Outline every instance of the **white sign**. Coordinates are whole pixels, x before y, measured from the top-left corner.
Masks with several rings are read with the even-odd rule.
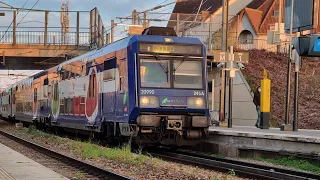
[[[228,52],[214,51],[212,52],[208,52],[209,57],[211,53],[212,56],[213,54],[213,62],[226,62],[231,61],[231,54]],[[249,53],[247,52],[235,52],[234,55],[234,62],[239,63],[248,63],[249,59]]]

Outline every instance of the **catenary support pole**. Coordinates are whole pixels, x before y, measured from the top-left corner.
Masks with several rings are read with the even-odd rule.
[[[228,128],[232,128],[232,112],[234,111],[232,111],[233,97],[232,99],[233,95],[233,79],[235,76],[235,71],[233,67],[234,56],[233,47],[234,46],[230,46],[230,51],[231,57],[229,64],[229,69],[230,67],[229,72],[229,97],[228,114]]]
[[[290,21],[291,19],[290,26],[290,36],[289,51],[289,55],[287,65],[287,81],[286,98],[286,106],[285,119],[285,123],[281,128],[281,130],[286,130],[286,126],[288,126],[289,122],[290,110],[289,112],[290,104],[290,88],[291,70],[291,63],[292,45],[292,38],[293,24],[293,20],[294,0],[292,0],[291,3],[291,15]]]
[[[298,125],[297,127],[298,121],[298,103],[299,81],[299,76],[300,64],[301,58],[295,50],[294,49],[295,54],[294,58],[295,62],[295,69],[294,86],[294,114],[293,127],[293,131],[297,131],[298,129]]]
[[[222,35],[221,48],[222,52],[227,52],[228,46],[228,42],[227,38],[228,36],[228,15],[229,1],[227,0],[222,0],[223,9],[222,24]],[[226,63],[225,65],[223,65],[221,72],[221,85],[220,100],[220,104],[219,121],[225,121],[225,112],[226,88],[226,73],[224,69],[226,67]]]

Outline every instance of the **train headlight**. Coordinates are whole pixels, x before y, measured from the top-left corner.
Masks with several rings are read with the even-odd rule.
[[[195,100],[195,105],[198,107],[202,107],[204,103],[203,100],[204,99],[198,98]]]
[[[199,97],[189,97],[188,100],[188,108],[205,108],[205,106],[204,99]]]
[[[159,107],[159,102],[158,97],[152,96],[141,96],[140,99],[140,107],[152,108]]]
[[[145,97],[141,97],[140,100],[141,105],[148,105],[150,101],[149,98],[144,96]]]

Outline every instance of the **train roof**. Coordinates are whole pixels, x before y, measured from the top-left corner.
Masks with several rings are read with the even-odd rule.
[[[80,60],[85,62],[85,61],[99,57],[105,54],[107,54],[127,47],[131,45],[136,42],[141,42],[160,43],[164,43],[166,42],[164,38],[172,38],[174,42],[174,43],[181,44],[182,44],[205,45],[197,38],[184,37],[168,36],[147,35],[134,35],[117,41],[111,44],[109,44],[99,49],[94,50],[81,55],[64,62],[59,65],[58,64],[58,69],[61,69],[62,66],[71,63],[75,61],[79,61]]]

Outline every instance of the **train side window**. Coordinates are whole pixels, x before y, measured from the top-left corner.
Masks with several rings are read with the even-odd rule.
[[[98,87],[95,87],[96,78],[96,74],[93,74],[92,88],[92,97],[96,97],[96,91],[94,90]]]
[[[37,102],[37,88],[35,88],[34,91],[34,102]]]
[[[212,92],[213,85],[211,80],[210,82],[209,80],[208,85],[208,92]]]
[[[15,99],[16,95],[14,93],[12,99],[13,104],[16,104],[16,100]]]
[[[84,97],[80,97],[80,110],[79,114],[81,115],[85,115],[85,98]]]
[[[81,76],[85,76],[86,74],[86,65],[82,65],[81,70]]]
[[[74,112],[73,109],[74,108],[73,105],[74,98],[70,98],[68,99],[69,105],[68,103],[69,111],[69,115],[73,115]]]
[[[54,100],[57,101],[58,99],[58,92],[59,94],[58,89],[58,83],[55,83],[54,86]]]
[[[95,84],[96,78],[96,74],[94,73],[95,74],[91,74],[90,77],[89,92],[89,97],[95,97],[96,96],[95,93],[95,87],[96,89]]]
[[[123,81],[124,77],[122,76],[121,75],[119,79],[120,83],[120,91],[123,91],[123,83],[124,79]]]
[[[61,114],[64,114],[64,99],[60,99],[60,108]]]
[[[66,70],[61,70],[59,74],[60,74],[60,79],[63,80],[64,80],[64,71]]]
[[[64,98],[64,114],[68,114],[68,99],[66,98]]]
[[[92,97],[92,75],[90,75],[89,78],[89,97]]]
[[[75,73],[75,67],[71,65],[70,68],[70,79],[75,77],[74,71]]]
[[[105,70],[103,73],[103,79],[104,81],[108,81],[115,80],[115,69],[108,69],[110,70]]]

